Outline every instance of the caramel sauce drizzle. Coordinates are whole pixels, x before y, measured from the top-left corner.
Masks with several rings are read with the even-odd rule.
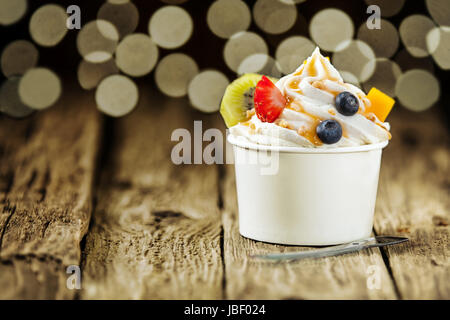
[[[325,91],[331,94],[335,97],[341,92],[338,91],[330,90],[325,86],[323,82],[325,80],[317,80],[319,81],[314,81],[312,84],[312,86],[323,91]]]
[[[308,72],[309,76],[313,77],[317,76],[317,72],[315,66],[316,56],[313,56],[308,67]]]
[[[290,99],[286,107],[287,108],[297,112],[300,112],[306,115],[311,119],[310,123],[304,126],[300,127],[297,131],[297,133],[305,138],[309,141],[316,146],[320,146],[323,144],[317,135],[316,131],[316,127],[319,125],[322,120],[316,116],[308,113],[304,110],[303,106],[298,102]]]
[[[299,81],[300,80],[295,80],[291,82],[290,81],[289,86],[290,88],[296,90],[298,89]]]

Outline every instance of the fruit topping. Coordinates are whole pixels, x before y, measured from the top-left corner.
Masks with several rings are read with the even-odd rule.
[[[338,112],[346,116],[351,116],[357,113],[359,108],[359,104],[358,100],[354,95],[349,92],[345,91],[343,91],[338,94],[335,99],[335,105]]]
[[[379,90],[373,87],[369,92],[367,96],[371,103],[370,107],[366,109],[366,113],[374,113],[381,122],[384,122],[388,115],[392,109],[395,102],[395,100],[390,97]]]
[[[262,76],[258,74],[249,73],[243,75],[227,86],[221,103],[220,112],[227,126],[230,127],[247,120],[251,117],[252,113],[251,111],[254,107],[254,93],[256,85],[260,81]],[[276,79],[272,80],[276,82]]]
[[[287,101],[281,91],[275,86],[273,82],[263,75],[262,78],[257,84],[254,94],[254,101],[256,114],[259,119],[263,122],[267,122],[272,123],[279,117],[283,110],[286,105]]]
[[[337,142],[341,139],[342,135],[342,128],[338,121],[332,120],[324,120],[326,121],[322,121],[316,128],[316,131],[317,135],[322,142],[326,144],[333,144]]]

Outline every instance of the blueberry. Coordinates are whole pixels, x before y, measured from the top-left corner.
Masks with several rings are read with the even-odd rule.
[[[319,138],[323,143],[328,144],[333,144],[337,142],[341,139],[342,135],[342,128],[338,121],[332,120],[325,120],[320,123],[316,128],[316,132]]]
[[[358,100],[354,95],[349,92],[345,91],[339,93],[336,97],[335,101],[335,105],[338,112],[346,116],[350,116],[353,115],[357,112],[359,108],[359,104]]]

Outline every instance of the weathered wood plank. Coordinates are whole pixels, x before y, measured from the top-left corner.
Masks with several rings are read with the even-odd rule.
[[[372,249],[358,253],[315,260],[306,260],[276,264],[248,259],[249,255],[254,253],[308,250],[304,247],[274,245],[250,240],[240,236],[238,228],[237,211],[237,204],[234,171],[233,166],[227,166],[225,176],[222,193],[224,197],[223,202],[224,254],[226,281],[226,299],[395,299],[396,295],[391,279],[378,249]],[[377,283],[368,278],[375,273],[379,280],[379,287],[370,285]]]
[[[436,108],[420,114],[411,113],[400,110],[393,114],[391,120],[393,138],[383,156],[379,194],[375,219],[375,231],[379,234],[406,234],[410,239],[409,243],[386,248],[393,275],[401,297],[405,299],[450,299],[450,242],[449,238],[450,204],[449,190],[450,186],[450,145],[448,130]]]
[[[0,298],[73,298],[74,292],[66,289],[66,280],[68,276],[65,272],[68,265],[80,265],[80,242],[88,228],[91,210],[91,195],[97,151],[101,132],[101,119],[96,109],[91,95],[74,88],[67,89],[59,103],[48,110],[40,112],[25,120],[14,120],[4,117],[0,118],[0,281],[1,285]]]
[[[217,299],[222,297],[222,284],[223,270],[220,247],[221,221],[218,206],[218,172],[216,166],[196,165],[174,165],[171,160],[171,150],[175,142],[171,143],[171,132],[177,128],[185,128],[192,132],[194,120],[203,119],[203,131],[207,128],[210,117],[195,113],[189,108],[185,100],[168,99],[142,89],[140,105],[131,115],[114,121],[111,144],[98,193],[97,206],[94,213],[92,226],[86,240],[86,255],[83,267],[83,287],[81,298],[119,299]]]

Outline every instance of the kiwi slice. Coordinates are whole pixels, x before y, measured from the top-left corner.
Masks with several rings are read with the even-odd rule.
[[[225,91],[221,104],[220,112],[228,128],[248,119],[246,112],[254,107],[253,97],[256,85],[262,77],[262,75],[251,73],[243,75],[229,84]],[[275,84],[278,79],[270,78]]]

